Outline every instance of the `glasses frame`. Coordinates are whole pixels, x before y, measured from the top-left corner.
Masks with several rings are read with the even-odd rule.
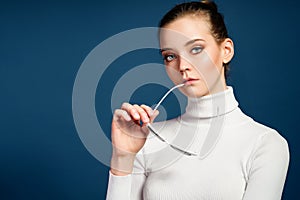
[[[153,127],[149,122],[146,126],[148,127],[148,128],[158,139],[167,144],[173,149],[176,150],[176,151],[188,156],[197,156],[198,154],[190,152],[189,152],[178,147],[170,143],[161,136]],[[174,89],[185,86],[185,83],[183,83],[178,85],[177,85],[171,88],[161,99],[158,103],[153,110],[153,114],[156,109],[157,111],[157,109],[162,102]]]
[[[176,151],[188,156],[197,156],[198,154],[186,151],[170,143],[161,136],[153,127],[153,126],[150,125],[152,124],[147,124],[148,129],[160,140],[165,143],[169,145],[172,149],[176,150]]]

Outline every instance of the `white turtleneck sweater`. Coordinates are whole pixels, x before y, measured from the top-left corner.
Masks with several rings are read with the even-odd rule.
[[[289,162],[289,151],[287,142],[277,131],[256,122],[241,111],[235,98],[232,87],[228,86],[226,91],[199,98],[189,98],[185,113],[178,118],[152,124],[158,132],[170,143],[188,151],[197,153],[197,156],[187,156],[179,153],[153,135],[149,135],[144,146],[137,155],[134,164],[134,172],[126,176],[116,176],[110,173],[107,194],[107,200],[232,200],[276,200],[281,198]]]

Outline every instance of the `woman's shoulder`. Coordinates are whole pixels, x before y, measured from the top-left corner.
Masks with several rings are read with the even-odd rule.
[[[258,146],[260,143],[260,146],[267,146],[272,147],[277,149],[279,148],[284,149],[288,149],[288,143],[284,136],[277,130],[276,129],[259,122],[253,120],[252,124],[257,130],[258,136],[257,140]]]
[[[244,124],[243,129],[244,130],[240,132],[246,133],[244,134],[247,135],[255,141],[255,144],[256,148],[263,147],[267,148],[288,149],[288,143],[285,137],[275,128],[262,122],[259,122],[252,118],[248,116],[248,122]]]
[[[247,115],[240,109],[236,109],[236,111],[231,114],[232,116],[228,118],[227,123],[225,122],[227,130],[225,130],[227,137],[224,137],[230,140],[238,141],[243,144],[244,148],[248,148],[249,150],[254,151],[261,148],[268,149],[280,149],[284,150],[288,149],[288,143],[284,136],[275,128],[269,125],[266,125],[266,123],[260,122],[251,117]]]
[[[275,128],[270,125],[265,124],[267,123],[261,122],[260,122],[256,119],[250,116],[243,111],[238,107],[231,115],[226,122],[228,124],[229,128],[231,127],[243,130],[243,132],[247,132],[251,133],[251,135],[259,137],[262,136],[266,134],[271,134],[278,135],[279,133]]]

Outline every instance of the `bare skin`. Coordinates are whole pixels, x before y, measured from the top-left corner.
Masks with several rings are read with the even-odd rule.
[[[143,105],[132,105],[128,103],[123,103],[120,109],[115,110],[113,119],[112,124],[112,128],[111,135],[112,133],[113,154],[111,162],[111,172],[116,175],[126,175],[132,173],[133,163],[135,156],[138,152],[144,145],[146,141],[146,138],[149,132],[148,128],[146,126],[147,123],[151,123],[159,113],[157,110],[153,113],[153,110],[149,106]],[[143,122],[141,127],[140,122]]]

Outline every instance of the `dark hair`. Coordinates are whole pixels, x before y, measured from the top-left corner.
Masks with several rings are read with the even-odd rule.
[[[218,11],[217,5],[212,1],[200,1],[198,2],[188,2],[180,4],[177,5],[164,15],[159,24],[159,27],[162,28],[170,23],[174,21],[178,18],[183,17],[189,15],[200,15],[204,17],[209,22],[210,26],[210,30],[213,36],[218,44],[222,43],[227,37],[228,39],[228,34],[227,29],[224,22],[224,18],[222,14]],[[229,69],[229,62],[223,64],[225,72],[225,77],[226,79]]]

